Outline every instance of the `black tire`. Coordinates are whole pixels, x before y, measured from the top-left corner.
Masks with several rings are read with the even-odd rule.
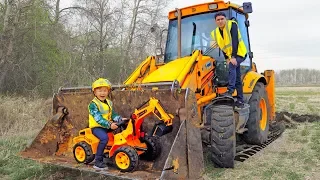
[[[75,144],[73,148],[73,153],[75,160],[79,163],[89,164],[90,163],[94,160],[95,156],[92,152],[91,146],[85,142],[80,142],[76,144]],[[76,150],[78,147],[83,149],[85,152],[85,156],[84,160],[79,160],[76,156]]]
[[[234,159],[236,154],[236,145],[235,126],[234,111],[232,106],[222,105],[216,105],[212,107],[211,124],[211,149],[212,159],[215,165],[222,168],[233,168],[235,163]]]
[[[250,98],[248,103],[250,106],[250,112],[248,121],[245,127],[249,130],[245,132],[244,132],[243,136],[242,136],[245,141],[250,144],[253,144],[260,145],[267,141],[268,134],[269,130],[270,108],[269,106],[268,99],[264,83],[258,82],[255,86],[253,90],[251,98]],[[266,124],[264,129],[260,128],[260,121],[264,115],[263,111],[260,107],[260,102],[263,98],[264,99],[266,104]]]
[[[142,141],[142,142],[146,143],[147,147],[147,151],[143,154],[142,153],[141,158],[150,161],[155,160],[160,154],[161,153],[161,149],[159,137],[153,136],[151,137],[145,137]]]
[[[139,163],[139,158],[138,154],[136,150],[129,146],[123,146],[116,150],[113,156],[113,161],[116,167],[122,172],[130,172],[136,169]],[[128,162],[124,162],[129,164],[125,164],[126,167],[121,167],[121,163],[122,164],[124,163],[120,161],[117,161],[117,156],[121,154],[119,153],[126,155]]]

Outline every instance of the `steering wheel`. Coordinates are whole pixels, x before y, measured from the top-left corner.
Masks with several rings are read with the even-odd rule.
[[[128,124],[129,120],[129,119],[125,120],[121,120],[121,121],[116,123],[116,125],[119,127],[114,131],[115,133],[113,134],[116,134],[121,132],[125,129],[127,124]]]

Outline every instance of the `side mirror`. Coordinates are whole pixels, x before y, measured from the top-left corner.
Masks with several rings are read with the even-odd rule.
[[[244,13],[248,14],[246,13],[252,13],[253,12],[252,7],[252,3],[250,2],[244,2],[243,5],[243,9]]]

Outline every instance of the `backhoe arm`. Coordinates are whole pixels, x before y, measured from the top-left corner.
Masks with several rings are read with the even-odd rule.
[[[157,69],[156,65],[155,58],[154,56],[150,56],[144,60],[134,71],[123,84],[128,85],[136,83],[141,83],[141,82],[143,78],[148,72],[150,73],[156,70]]]
[[[153,114],[162,122],[154,124],[154,126],[150,135],[153,136],[162,136],[172,131],[172,121],[174,117],[173,115],[166,112],[158,99],[151,97],[148,101],[142,104],[141,106],[134,110],[134,113],[132,113],[127,127],[126,128],[126,129],[121,132],[123,138],[128,138],[126,137],[132,134],[135,137],[139,138],[144,135],[141,134],[141,126],[144,121],[144,117],[145,118],[150,115]],[[121,126],[123,124],[127,124],[125,123],[127,122],[123,121],[117,126]]]
[[[172,121],[174,117],[173,115],[166,112],[162,106],[159,100],[155,98],[151,97],[150,100],[143,104],[134,111],[131,118],[136,120],[143,119],[151,113],[152,113],[161,121],[163,121],[166,126],[170,126],[172,125]]]

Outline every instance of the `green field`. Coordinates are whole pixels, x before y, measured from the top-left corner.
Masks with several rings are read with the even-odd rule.
[[[242,163],[237,161],[235,169],[215,169],[206,155],[206,173],[203,178],[208,179],[284,179],[319,179],[320,175],[320,118],[319,121],[314,123],[303,123],[294,129],[287,129],[283,135],[263,150]],[[45,123],[47,114],[50,114],[50,101],[46,101],[42,99],[37,99],[0,97],[0,114],[2,114],[0,121],[0,179],[88,179],[93,177],[99,179],[104,177],[90,174],[84,174],[78,171],[72,171],[52,166],[44,165],[29,160],[25,160],[17,156],[17,153],[24,149],[36,135]],[[299,114],[307,114],[320,115],[320,88],[314,87],[311,88],[301,87],[292,88],[282,87],[276,89],[277,97],[277,110],[282,111],[287,111]]]

